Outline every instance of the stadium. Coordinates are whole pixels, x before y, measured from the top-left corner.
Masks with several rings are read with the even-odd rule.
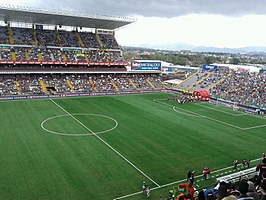
[[[237,184],[240,179],[253,178],[257,174],[256,167],[266,158],[260,158],[265,151],[266,111],[266,73],[262,70],[252,70],[246,66],[206,65],[198,69],[184,68],[178,82],[165,83],[165,77],[161,76],[163,66],[160,61],[147,61],[135,60],[130,63],[123,58],[123,50],[115,38],[115,31],[136,22],[134,18],[82,14],[68,12],[9,6],[0,6],[0,117],[1,121],[0,160],[0,199],[132,199],[179,199],[182,192],[177,188],[179,184],[190,182],[192,177],[186,175],[193,169],[193,186],[196,191],[195,198],[200,199],[200,191],[209,188],[213,189],[217,180],[231,181]],[[182,199],[195,199],[193,195]],[[152,196],[147,196],[147,187]],[[236,166],[232,165],[237,159]]]

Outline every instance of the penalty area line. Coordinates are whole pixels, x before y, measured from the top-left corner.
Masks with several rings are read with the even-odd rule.
[[[118,155],[129,164],[144,176],[157,186],[161,186],[158,183],[151,178],[145,173],[140,169],[124,156],[109,144],[99,136],[90,129],[76,118],[70,113],[64,109],[64,108],[54,101],[55,100],[50,99],[51,103],[52,102],[63,111],[77,122],[87,130],[92,133],[93,137],[94,136]]]

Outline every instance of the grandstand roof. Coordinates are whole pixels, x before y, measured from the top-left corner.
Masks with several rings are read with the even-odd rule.
[[[21,6],[5,5],[0,5],[0,20],[2,21],[19,22],[37,24],[60,25],[67,26],[92,28],[114,30],[122,27],[131,23],[135,22],[136,20],[135,18],[123,17],[110,16],[102,15],[93,15],[77,13],[67,11],[49,10],[33,8]]]

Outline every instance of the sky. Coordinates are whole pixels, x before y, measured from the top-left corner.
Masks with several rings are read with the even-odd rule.
[[[133,17],[137,19],[136,22],[116,31],[116,38],[120,45],[129,46],[172,46],[178,44],[187,44],[197,46],[206,46],[236,48],[250,46],[266,46],[266,0],[162,0],[67,0],[12,0],[12,4],[49,9],[54,9],[72,11],[89,14],[112,15],[118,16]],[[11,1],[1,0],[2,4],[6,3],[10,5]]]

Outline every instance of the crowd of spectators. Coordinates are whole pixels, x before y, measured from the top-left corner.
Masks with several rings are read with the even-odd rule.
[[[151,82],[157,82],[159,79],[159,75],[141,74],[73,74],[69,75],[57,74],[36,74],[34,75],[16,75],[0,76],[0,85],[4,85],[3,86],[0,91],[0,94],[6,96],[13,95],[17,95],[19,92],[16,87],[16,81],[17,81],[21,96],[22,95],[40,95],[44,94],[40,81],[42,80],[45,85],[49,88],[53,88],[54,89],[53,93],[71,93],[73,88],[75,93],[102,92],[132,91],[136,91],[136,88],[131,84],[130,79],[133,83],[137,83],[137,90],[145,90],[162,89],[164,85],[155,85],[155,89],[148,84],[147,79]],[[72,88],[67,83],[67,80],[69,81],[72,87]]]
[[[20,94],[23,95],[33,95],[31,94],[38,95],[42,95],[43,93],[42,88],[40,84],[39,79],[37,75],[33,75],[29,76],[25,75],[19,75],[18,77],[17,75],[18,86],[19,84]]]
[[[64,47],[80,47],[77,35],[77,32],[73,31],[70,32],[70,31],[59,30],[58,32],[59,34],[61,45]]]
[[[120,48],[114,36],[115,35],[103,34],[99,34],[99,37],[100,39],[103,43],[105,49],[120,49]]]
[[[0,47],[0,60],[6,60],[4,61],[11,60],[12,60],[11,51],[11,49],[7,48],[3,48],[1,49]]]
[[[94,33],[90,32],[79,32],[81,38],[83,42],[84,47],[88,48],[99,49],[99,44],[97,43],[96,36]]]
[[[224,78],[228,75],[230,71],[228,67],[223,67],[225,68],[221,68],[218,70],[214,71],[214,74],[213,74],[207,78],[200,84],[200,88],[208,88],[212,86],[212,85],[216,83],[220,80]]]
[[[18,95],[18,92],[16,88],[15,81],[15,76],[13,75],[0,75],[0,96],[7,96],[14,95]]]
[[[11,52],[14,51],[15,55],[17,61],[27,61],[25,60],[34,61],[40,61],[39,54],[38,56],[39,52],[41,55],[42,61],[57,61],[64,62],[62,61],[73,62],[88,62],[86,61],[93,62],[123,62],[123,58],[121,54],[121,52],[114,51],[110,52],[98,50],[92,50],[84,51],[84,53],[81,52],[81,49],[73,49],[65,50],[67,49],[62,50],[59,48],[46,48],[24,47],[17,47],[11,48],[7,47],[7,48],[0,49],[0,60],[12,60]],[[64,58],[65,55],[65,60]]]
[[[82,32],[59,30],[41,30],[39,29],[35,30],[28,28],[21,28],[11,27],[13,39],[16,46],[12,47],[15,53],[16,60],[20,61],[27,60],[34,61],[38,61],[42,58],[43,61],[56,61],[79,62],[119,62],[123,61],[122,53],[116,40],[113,35],[109,35],[99,34],[99,37],[103,44],[105,50],[101,50],[100,46],[97,41],[95,33],[89,32]],[[8,33],[8,28],[5,26],[0,26],[0,44],[10,44]],[[7,46],[5,50],[1,50],[1,55],[0,60],[13,60]],[[35,41],[34,34],[34,30],[36,34],[37,43]],[[78,35],[79,33],[81,41],[79,41]],[[41,58],[37,55],[40,53],[41,54]],[[84,50],[80,49],[84,47]],[[34,45],[38,44],[38,46]]]
[[[161,194],[160,200],[194,200],[192,199],[201,200],[266,200],[266,160],[264,152],[261,160],[255,169],[255,176],[245,172],[241,171],[242,173],[239,172],[239,177],[233,178],[230,176],[228,176],[232,178],[221,177],[212,185],[208,184],[208,186],[204,188],[200,188],[196,189],[195,186],[200,187],[198,182],[207,180],[205,178],[200,180],[194,181],[194,175],[195,171],[189,171],[187,177],[187,183],[183,183],[173,187],[173,189],[170,189],[167,198],[163,198]],[[207,175],[209,169],[205,166],[204,171]],[[193,184],[196,182],[198,184]]]
[[[15,48],[14,47],[14,51],[16,56],[16,60],[19,61],[23,61],[27,60],[26,57],[26,51],[27,49],[19,47]]]
[[[54,30],[36,30],[36,35],[38,42],[38,44],[40,47],[55,46],[59,47],[60,46],[59,42],[57,38]]]
[[[9,39],[7,26],[0,26],[0,44],[9,44]]]
[[[252,105],[262,107],[266,107],[266,73],[259,73],[244,71],[232,71],[232,75],[226,79],[223,83],[219,84],[214,88],[211,90],[211,94],[232,102],[235,102],[236,104],[247,105]]]
[[[19,45],[35,45],[35,42],[33,34],[32,29],[24,28],[17,28],[13,27],[12,29],[13,35],[14,44]]]

